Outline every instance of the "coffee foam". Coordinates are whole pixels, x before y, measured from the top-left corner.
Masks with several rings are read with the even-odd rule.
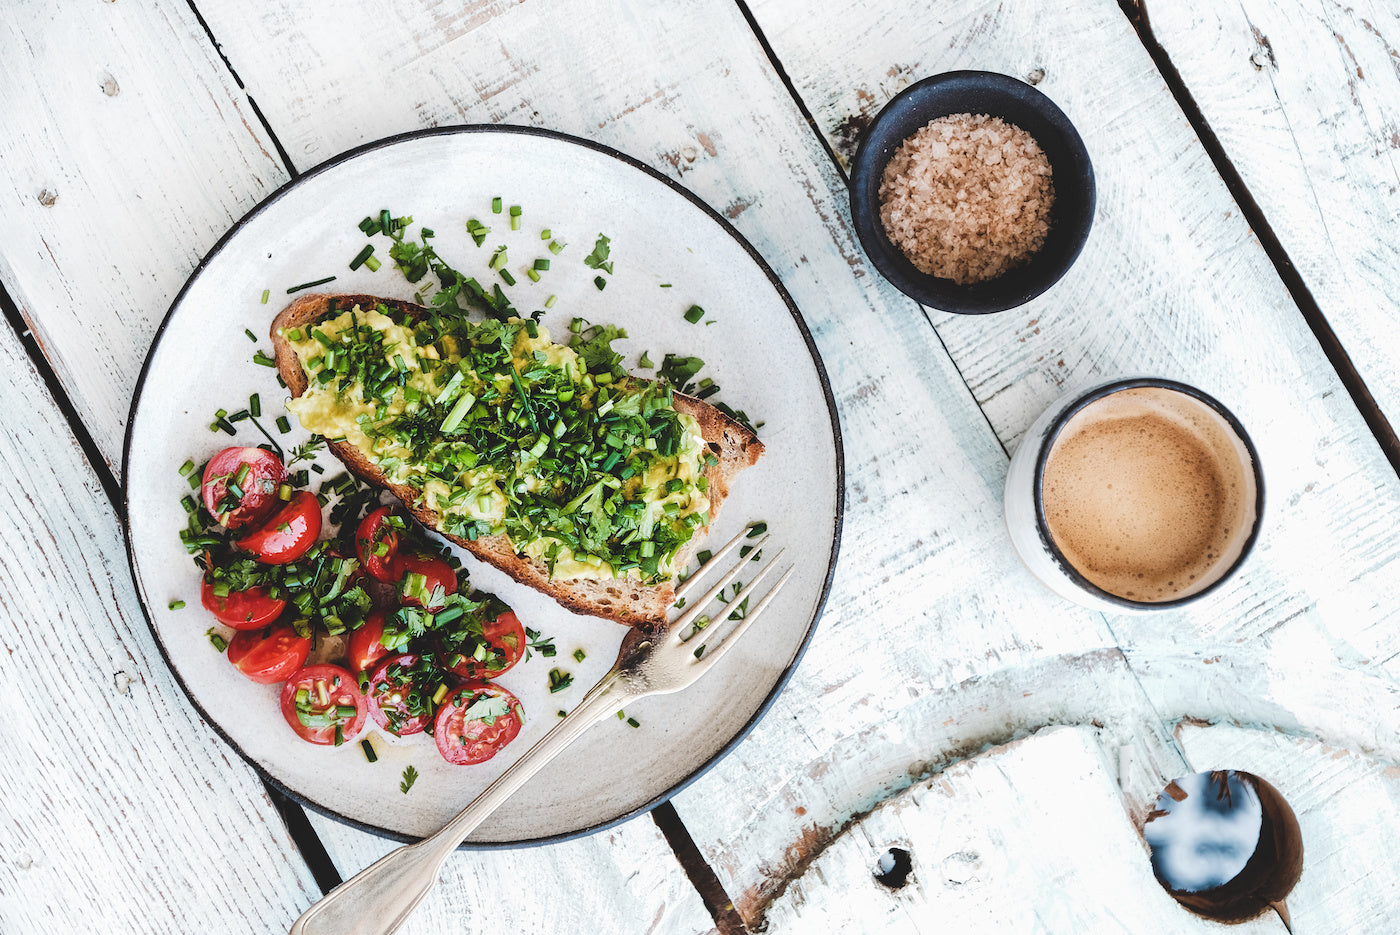
[[[1160,602],[1196,593],[1221,575],[1237,557],[1254,521],[1255,486],[1249,454],[1220,415],[1193,397],[1169,389],[1152,387],[1122,390],[1090,403],[1065,424],[1049,452],[1041,483],[1042,504],[1052,540],[1071,565],[1092,583],[1111,594],[1137,601]]]

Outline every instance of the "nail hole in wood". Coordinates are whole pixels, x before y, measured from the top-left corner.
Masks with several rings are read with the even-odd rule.
[[[892,889],[898,889],[906,885],[908,877],[912,870],[912,856],[908,850],[898,847],[892,847],[879,858],[874,875],[875,879],[882,884]]]
[[[1285,898],[1301,876],[1303,853],[1301,833],[1296,816],[1281,794],[1265,780],[1244,771],[1218,770],[1185,776],[1166,785],[1142,831],[1150,847],[1153,871],[1160,883],[1183,907],[1209,919],[1229,923],[1243,922],[1273,909],[1288,926]]]

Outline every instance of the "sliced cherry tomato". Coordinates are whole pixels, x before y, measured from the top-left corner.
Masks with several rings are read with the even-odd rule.
[[[370,717],[382,728],[396,735],[405,736],[422,732],[433,719],[431,695],[436,685],[418,685],[422,678],[416,678],[412,668],[420,661],[419,655],[401,654],[388,657],[382,661],[371,676],[367,693]],[[415,698],[415,688],[427,693]]]
[[[483,625],[483,637],[486,645],[484,657],[476,658],[478,643],[471,637],[464,643],[455,647],[439,644],[438,660],[441,665],[465,679],[494,678],[514,666],[523,656],[527,640],[523,626],[514,612],[509,610]]]
[[[228,644],[227,655],[229,662],[252,681],[264,684],[275,684],[285,680],[305,664],[311,645],[310,636],[300,636],[292,626],[284,625],[258,630],[247,630],[237,633]]]
[[[455,572],[441,556],[409,552],[400,554],[397,569],[400,579],[400,596],[404,603],[435,611],[445,606],[445,595],[456,593],[457,585]],[[421,575],[423,580],[419,581],[414,575]]]
[[[265,449],[253,447],[231,447],[221,451],[210,460],[203,475],[202,496],[205,507],[218,522],[230,529],[254,526],[270,515],[280,502],[277,496],[278,489],[286,479],[286,469],[279,458]]]
[[[300,558],[315,544],[322,527],[321,505],[315,494],[303,489],[295,493],[290,500],[257,529],[237,542],[238,547],[251,553],[261,561],[270,564],[288,564]]]
[[[386,583],[396,583],[400,577],[397,568],[398,551],[400,538],[398,531],[391,521],[392,513],[388,507],[381,507],[366,515],[357,528],[355,539],[356,549],[361,566],[371,577]]]
[[[368,709],[365,697],[360,691],[355,676],[339,666],[319,664],[301,668],[288,678],[281,693],[281,708],[286,721],[299,736],[311,743],[330,745],[337,743],[337,732],[341,743],[351,742],[362,732]]]
[[[384,646],[381,641],[385,627],[386,611],[381,609],[373,609],[367,616],[364,623],[350,634],[347,653],[350,668],[357,672],[367,672],[381,659],[390,653],[390,649]]]
[[[440,753],[449,763],[464,765],[487,761],[519,734],[524,719],[523,708],[512,693],[497,684],[484,682],[470,682],[458,688],[446,697],[436,716],[434,738]]]
[[[284,600],[272,598],[266,587],[259,586],[242,591],[231,592],[226,596],[221,597],[215,594],[213,587],[206,579],[201,585],[201,602],[220,622],[239,630],[256,630],[273,623],[282,612],[286,604]]]

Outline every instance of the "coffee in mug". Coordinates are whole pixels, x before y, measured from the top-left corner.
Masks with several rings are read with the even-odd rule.
[[[1262,479],[1255,450],[1239,422],[1216,400],[1193,387],[1160,378],[1118,380],[1062,399],[1036,421],[1011,463],[1006,490],[1007,521],[1014,545],[1032,571],[1061,594],[1094,607],[1140,610],[1176,606],[1211,589],[1236,569],[1255,540],[1262,503]]]

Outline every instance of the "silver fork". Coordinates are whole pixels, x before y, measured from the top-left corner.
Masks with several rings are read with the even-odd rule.
[[[769,591],[717,642],[712,639],[693,649],[705,624],[700,615],[742,571],[746,561],[740,560],[698,600],[694,601],[659,634],[643,634],[634,629],[623,639],[616,664],[548,734],[515,762],[440,831],[418,842],[396,849],[336,888],[307,910],[293,925],[289,935],[389,935],[397,930],[435,883],[441,866],[466,836],[526,782],[590,726],[640,698],[679,691],[709,671],[765,609],[794,571],[790,565]],[[712,557],[676,589],[678,598],[686,597],[701,580],[749,537],[747,528],[714,553]],[[743,602],[781,558],[781,552],[743,585],[716,614],[721,621]],[[751,544],[756,551],[767,539],[766,535]]]

